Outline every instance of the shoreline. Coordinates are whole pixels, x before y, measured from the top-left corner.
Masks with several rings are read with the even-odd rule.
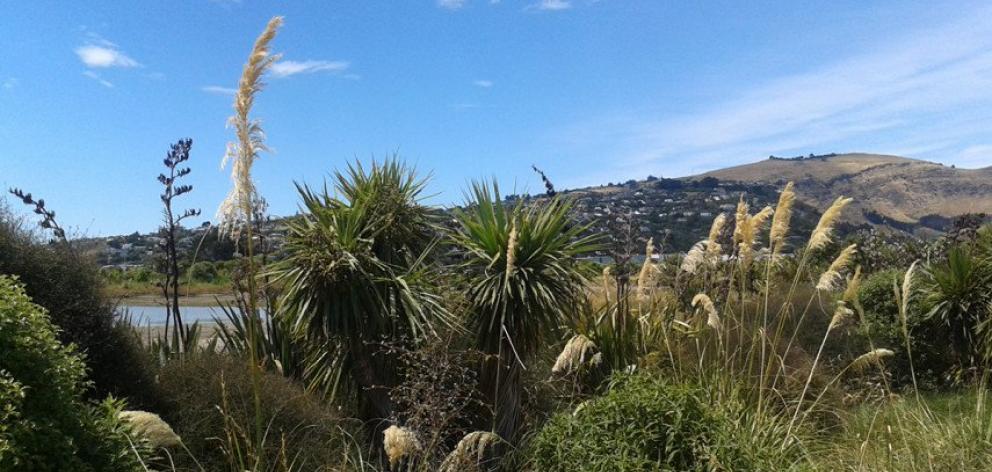
[[[218,306],[218,301],[223,304],[235,302],[235,297],[227,292],[223,294],[198,294],[179,297],[180,306],[195,307],[213,307]],[[115,297],[121,305],[142,306],[166,306],[162,295],[142,294]]]

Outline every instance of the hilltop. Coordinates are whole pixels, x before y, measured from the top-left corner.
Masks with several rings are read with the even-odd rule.
[[[977,169],[961,169],[932,162],[896,156],[855,153],[785,159],[772,157],[764,161],[712,171],[689,179],[697,179],[709,177],[746,184],[768,184],[781,185],[790,180],[795,182],[800,199],[811,206],[822,210],[841,194],[855,199],[851,209],[846,212],[846,220],[854,224],[883,225],[910,232],[944,229],[947,219],[966,213],[992,213],[992,167]]]

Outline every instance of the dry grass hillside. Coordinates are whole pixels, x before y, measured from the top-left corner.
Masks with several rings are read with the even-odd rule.
[[[812,206],[823,209],[839,195],[854,197],[854,210],[847,213],[851,223],[879,222],[879,216],[896,223],[917,224],[924,216],[933,215],[951,217],[970,212],[992,213],[992,167],[977,169],[958,169],[931,162],[895,156],[852,153],[796,160],[774,159],[713,171],[696,177],[711,176],[723,180],[751,183],[782,183],[791,180],[796,183],[799,195]]]

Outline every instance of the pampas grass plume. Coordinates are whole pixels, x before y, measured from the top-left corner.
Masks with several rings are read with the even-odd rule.
[[[862,371],[871,364],[879,363],[882,359],[893,356],[894,352],[891,350],[883,348],[878,348],[861,355],[850,364],[850,368],[856,371]]]
[[[851,244],[842,250],[840,253],[821,276],[816,287],[819,290],[829,291],[836,289],[841,278],[841,273],[850,263],[857,250],[856,244]]]
[[[780,252],[785,240],[789,228],[793,207],[795,200],[794,183],[789,181],[781,193],[772,218],[772,222],[769,240],[773,251],[773,255]]]
[[[820,249],[827,245],[831,240],[832,233],[835,225],[842,211],[854,199],[841,196],[837,198],[834,202],[822,215],[817,225],[811,235],[807,247],[808,250],[813,251]]]
[[[132,430],[136,435],[145,440],[153,448],[177,446],[181,444],[181,439],[166,422],[157,415],[146,411],[132,410],[134,411],[124,411],[119,414],[120,419],[130,424]]]
[[[484,431],[476,431],[468,434],[460,440],[455,448],[445,459],[442,463],[439,469],[440,472],[460,472],[470,470],[480,470],[479,465],[485,458],[486,451],[493,446],[500,442],[500,437],[492,432]]]
[[[393,467],[402,459],[420,450],[421,446],[419,441],[416,436],[411,430],[394,425],[392,425],[383,432],[383,445],[391,467]]]
[[[221,231],[230,234],[236,233],[238,226],[247,222],[251,217],[256,192],[251,170],[260,153],[267,150],[264,141],[264,134],[259,121],[250,119],[249,115],[254,102],[255,95],[264,87],[262,76],[281,56],[270,54],[269,47],[283,21],[282,17],[276,16],[271,19],[262,34],[257,38],[252,51],[244,68],[234,100],[235,113],[229,120],[229,125],[235,129],[237,141],[228,144],[227,151],[221,163],[222,168],[231,163],[232,188],[218,210]]]
[[[707,325],[713,329],[719,330],[721,326],[719,315],[712,301],[709,296],[703,293],[699,293],[692,298],[692,306],[695,308],[702,308],[707,315]]]
[[[587,356],[597,347],[595,343],[585,336],[580,334],[571,338],[566,344],[562,351],[557,358],[555,363],[552,368],[552,373],[557,374],[571,372],[587,361],[586,360]]]

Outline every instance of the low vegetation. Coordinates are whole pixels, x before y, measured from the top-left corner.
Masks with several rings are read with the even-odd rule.
[[[264,201],[255,189],[251,168],[265,150],[262,130],[251,110],[267,70],[277,56],[269,51],[282,20],[275,17],[255,43],[236,93],[231,191],[221,208],[221,234],[235,244],[240,258],[229,263],[200,262],[173,243],[165,252],[169,304],[198,281],[226,287],[229,296],[213,336],[173,315],[170,333],[141,340],[108,299],[101,280],[155,284],[153,272],[104,273],[65,236],[46,207],[38,213],[54,241],[24,230],[9,211],[0,212],[0,287],[0,467],[4,470],[328,471],[653,470],[733,471],[800,470],[981,471],[992,465],[992,418],[987,407],[992,343],[992,228],[975,219],[962,219],[944,236],[929,242],[900,241],[900,251],[886,249],[877,233],[841,238],[837,230],[853,200],[839,196],[812,221],[803,220],[794,184],[786,183],[759,209],[743,194],[729,212],[714,215],[704,236],[684,254],[662,256],[654,239],[639,237],[636,215],[610,214],[596,227],[577,215],[576,197],[556,191],[549,177],[539,171],[547,192],[542,199],[505,198],[495,181],[474,183],[452,219],[423,201],[431,183],[399,158],[348,166],[323,187],[297,185],[301,214],[281,226],[286,238],[277,256],[269,253],[263,238]],[[132,418],[154,423],[162,441],[151,441]],[[16,197],[39,208],[31,196],[17,191]],[[124,408],[148,410],[120,415]]]

